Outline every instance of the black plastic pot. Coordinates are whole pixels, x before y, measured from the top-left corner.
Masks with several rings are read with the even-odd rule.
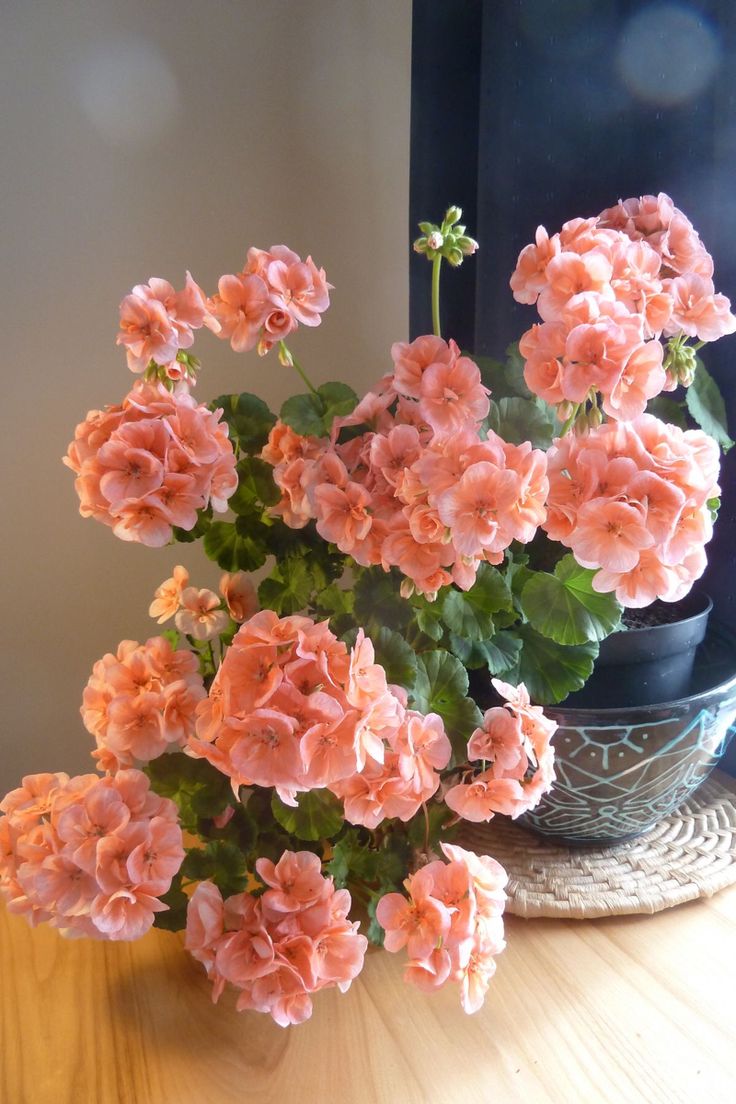
[[[673,701],[688,694],[697,647],[705,637],[712,601],[705,593],[691,593],[676,606],[681,618],[673,622],[627,629],[613,633],[602,642],[594,672],[583,689],[565,698],[565,707],[603,709],[652,704]]]

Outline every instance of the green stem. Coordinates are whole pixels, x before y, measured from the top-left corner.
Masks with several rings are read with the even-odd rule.
[[[564,437],[569,431],[573,425],[579,413],[582,404],[575,404],[572,413],[564,424],[559,437]]]
[[[321,400],[318,392],[296,359],[288,348],[282,339],[278,345],[288,360],[298,373],[310,391]]]
[[[432,303],[432,310],[433,332],[435,336],[441,337],[440,318],[440,274],[442,259],[442,255],[438,253],[433,260],[432,273],[432,287],[431,291]]]
[[[705,341],[699,340],[690,347],[695,351],[700,350],[706,343]]]

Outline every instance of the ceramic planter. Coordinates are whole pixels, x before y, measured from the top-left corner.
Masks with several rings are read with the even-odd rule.
[[[690,616],[677,623],[613,634],[603,660],[585,688],[556,706],[545,706],[545,711],[559,726],[554,738],[556,784],[535,809],[524,816],[522,823],[539,833],[572,844],[612,844],[643,834],[676,808],[701,784],[725,752],[736,722],[736,636],[713,621],[705,632],[702,614],[711,604],[700,601],[700,612],[685,607]],[[656,701],[667,685],[680,691]],[[657,658],[657,637],[661,638],[662,658]],[[636,667],[642,668],[641,682],[636,681]],[[669,674],[665,683],[658,665]],[[672,649],[673,638],[683,646]]]

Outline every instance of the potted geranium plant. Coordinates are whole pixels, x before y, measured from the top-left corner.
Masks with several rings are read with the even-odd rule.
[[[186,945],[206,965],[216,999],[228,981],[239,991],[238,1008],[269,1012],[279,1024],[297,1023],[311,1014],[311,994],[330,984],[346,989],[360,970],[366,945],[351,908],[368,918],[367,937],[393,951],[407,946],[407,979],[428,990],[455,980],[470,1012],[480,1005],[501,949],[505,873],[490,857],[478,857],[454,841],[463,821],[533,810],[554,781],[552,736],[557,725],[540,707],[581,689],[592,670],[600,642],[619,627],[623,605],[684,595],[702,568],[716,489],[717,444],[641,413],[664,385],[683,380],[690,357],[676,306],[675,216],[663,198],[653,201],[671,234],[644,242],[631,206],[632,226],[609,226],[619,214],[578,221],[524,251],[512,286],[548,315],[504,364],[474,360],[440,335],[439,273],[478,248],[452,207],[440,225],[424,224],[416,245],[431,261],[434,334],[392,347],[393,368],[361,399],[344,383],[312,383],[286,343],[298,325],[315,326],[330,302],[325,272],[284,246],[249,250],[243,270],[223,277],[208,298],[189,275],[181,292],[159,278],[137,286],[122,302],[119,341],[138,380],[120,405],[93,412],[79,425],[65,460],[76,474],[81,513],[108,524],[119,538],[156,546],[198,539],[223,572],[217,593],[176,566],[149,608],[160,624],[174,622],[143,643],[126,641],[96,663],[84,694],[82,714],[101,774],[28,776],[0,805],[0,884],[12,910],[70,933],[110,939],[138,938],[152,925],[186,932]],[[252,393],[222,396],[206,407],[191,394],[201,363],[191,352],[196,330],[206,327],[237,350],[275,351],[283,365],[298,371],[307,389],[287,400],[277,417]],[[734,327],[728,308],[701,276],[704,303],[677,308],[716,319],[723,333]],[[469,689],[469,671],[493,677],[494,700],[483,714]],[[668,543],[685,525],[687,553],[680,564]],[[666,359],[659,334],[674,326]]]

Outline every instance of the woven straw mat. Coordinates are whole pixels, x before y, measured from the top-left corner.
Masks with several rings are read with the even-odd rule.
[[[509,872],[507,912],[524,917],[562,917],[584,919],[621,914],[653,913],[700,897],[710,896],[736,881],[736,780],[716,770],[684,804],[640,838],[614,845],[571,848],[540,837],[504,817],[497,816],[488,824],[468,825],[457,841],[479,853],[492,855]]]

